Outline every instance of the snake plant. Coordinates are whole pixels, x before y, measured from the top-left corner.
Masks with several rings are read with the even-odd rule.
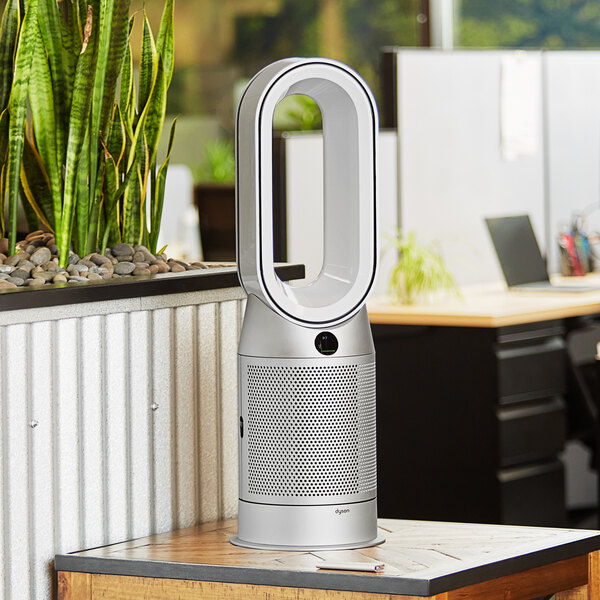
[[[131,0],[7,0],[0,31],[0,233],[9,237],[9,253],[14,253],[17,240],[17,214],[19,198],[23,203],[31,229],[41,224],[55,235],[62,267],[67,265],[70,247],[81,256],[120,242],[145,245],[155,253],[163,205],[166,176],[173,140],[176,120],[171,129],[167,156],[157,169],[157,148],[165,117],[167,92],[173,72],[173,0],[166,0],[158,34],[155,39],[144,11],[139,86],[135,85],[130,37],[134,18],[129,16]],[[8,210],[8,223],[4,219],[6,206]]]

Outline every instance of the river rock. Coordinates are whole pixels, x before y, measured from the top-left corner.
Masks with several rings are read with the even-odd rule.
[[[17,285],[7,280],[0,280],[0,289],[4,289],[15,288],[17,287]]]
[[[46,271],[36,272],[32,271],[31,276],[43,279],[48,282],[52,280],[57,274],[56,272],[50,272]]]
[[[109,258],[98,253],[93,253],[89,258],[94,264],[98,266],[102,266],[106,263],[112,264]]]
[[[32,278],[31,278],[26,281],[26,285],[29,287],[40,287],[45,285],[45,280],[41,278],[36,277]]]
[[[127,275],[133,272],[136,267],[133,263],[129,262],[119,262],[116,266],[115,264],[114,272],[119,275]]]
[[[11,277],[18,278],[22,279],[23,281],[29,278],[29,272],[26,270],[22,269],[19,267],[11,273]]]
[[[51,259],[51,251],[46,247],[40,247],[32,254],[30,259],[33,264],[37,266],[37,265],[41,265]]]
[[[114,257],[123,256],[133,256],[134,250],[132,246],[128,244],[124,243],[119,243],[111,247],[111,251]]]
[[[150,266],[156,266],[158,269],[158,273],[166,273],[170,270],[168,264],[163,261],[157,260]]]
[[[52,260],[50,260],[40,265],[44,271],[58,271],[58,264]],[[18,268],[22,268],[22,264],[20,264]]]
[[[27,271],[28,273],[37,265],[35,265],[29,260],[24,260],[19,263],[18,268]]]
[[[18,263],[22,261],[30,258],[30,256],[25,253],[19,253],[8,257],[4,263],[6,265],[8,265],[14,267],[18,265]]]

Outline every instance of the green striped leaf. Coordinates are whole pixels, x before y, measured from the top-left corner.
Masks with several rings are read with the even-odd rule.
[[[71,29],[71,51],[76,57],[80,54],[83,41],[83,31],[87,13],[87,6],[83,5],[83,12],[81,12],[81,3],[77,0],[71,0],[71,17],[70,21]]]
[[[22,200],[28,204],[39,219],[49,230],[54,231],[54,226],[52,196],[48,175],[45,170],[40,157],[30,137],[27,135],[25,140],[22,165],[20,176],[20,182],[23,194]]]
[[[39,220],[34,209],[27,199],[26,193],[22,185],[20,187],[20,196],[24,214],[26,218],[28,229],[30,231],[34,231],[39,230]]]
[[[135,244],[139,243],[137,237],[139,233],[139,225],[135,222],[139,217],[140,199],[141,201],[138,177],[141,173],[141,165],[146,163],[147,150],[145,146],[143,131],[143,126],[146,114],[146,108],[140,117],[133,139],[131,141],[131,146],[127,164],[127,173],[125,180],[129,182],[124,190],[123,197],[122,230],[122,237],[124,242]]]
[[[140,167],[138,163],[136,170],[136,177],[130,184],[126,190],[127,201],[124,205],[123,216],[123,227],[122,236],[123,242],[128,243],[132,245],[136,245],[140,243],[140,233],[141,189],[141,178]]]
[[[7,159],[8,150],[9,132],[9,116],[8,107],[0,113],[0,164],[4,165]],[[4,192],[4,188],[0,186],[0,193]]]
[[[67,127],[67,98],[65,82],[65,67],[63,63],[63,57],[61,21],[56,0],[38,0],[39,4],[38,11],[38,22],[41,35],[48,57],[53,84],[51,88],[53,93],[56,118],[56,150],[58,157],[58,164],[63,165],[66,148],[65,136]]]
[[[91,200],[90,183],[90,154],[89,131],[86,131],[77,167],[76,186],[76,193],[77,197],[76,208],[76,223],[75,221],[76,233],[72,237],[74,244],[74,250],[80,256],[84,256],[87,254],[86,249],[89,225],[89,217]]]
[[[121,79],[119,103],[121,113],[125,122],[131,121],[129,117],[132,113],[132,109],[134,105],[133,63],[132,53],[130,44],[127,44],[126,53],[123,64],[123,69],[121,75]],[[130,126],[129,131],[130,136],[133,136],[133,131]]]
[[[81,46],[83,45],[85,37],[85,26],[87,21],[88,11],[90,3],[88,0],[72,0],[74,4],[78,4],[79,24],[78,22],[81,42],[80,51],[81,53]],[[97,16],[97,11],[93,13]]]
[[[108,54],[106,67],[105,84],[101,113],[100,128],[106,135],[107,126],[111,112],[113,107],[118,78],[124,66],[129,37],[129,16],[130,0],[114,0],[115,4],[112,16],[112,24],[109,42]]]
[[[100,218],[100,214],[102,203],[102,187],[105,170],[105,163],[103,159],[100,164],[100,167],[97,175],[98,181],[89,214],[87,241],[85,250],[85,254],[89,254],[96,251],[99,243],[99,232],[98,230]]]
[[[25,130],[27,91],[36,35],[38,35],[37,18],[37,0],[30,0],[22,25],[16,52],[14,77],[9,104],[10,121],[9,126],[9,149],[7,162],[6,183],[6,194],[9,210],[9,252],[14,254],[16,245],[18,200],[19,196],[19,184],[23,150]]]
[[[62,131],[55,116],[55,107],[51,74],[41,35],[37,35],[33,57],[30,77],[29,94],[34,129],[34,133],[38,151],[48,176],[52,199],[52,209],[46,218],[53,223],[60,223],[62,208],[62,163],[58,162],[59,152],[56,138],[58,131]]]
[[[138,105],[140,113],[144,109],[151,95],[154,85],[158,68],[158,55],[155,44],[150,25],[144,10],[144,24],[140,62],[139,85],[139,96]]]
[[[119,171],[112,156],[104,146],[104,172],[102,210],[104,230],[99,231],[99,243],[101,252],[104,254],[110,238],[112,243],[121,241],[119,231],[119,222],[118,199],[116,195],[118,189]],[[117,206],[112,206],[114,202]]]
[[[93,26],[93,11],[90,6],[85,28],[86,32],[82,46],[82,50],[77,63],[69,123],[69,132],[66,159],[63,201],[63,210],[61,224],[59,249],[61,266],[66,266],[69,253],[69,243],[73,227],[76,202],[76,189],[78,165],[82,150],[90,111],[92,86],[88,76],[93,69],[94,53],[96,37],[96,30]],[[87,213],[88,205],[86,200],[84,209]]]
[[[78,51],[73,48],[73,31],[72,22],[75,18],[73,10],[73,6],[70,2],[63,6],[64,18],[62,15],[59,21],[62,45],[63,77],[65,104],[64,111],[65,117],[63,125],[65,133],[68,127],[68,121],[67,117],[69,113],[72,93],[72,88]],[[65,164],[63,155],[61,164]]]
[[[177,121],[177,116],[173,121],[170,132],[167,155],[158,172],[156,179],[156,184],[152,191],[152,201],[153,203],[151,215],[151,228],[149,238],[149,248],[152,253],[156,253],[156,247],[158,242],[158,238],[163,209],[167,173],[173,145]]]
[[[166,111],[167,85],[165,71],[163,67],[162,57],[158,56],[158,62],[157,75],[148,104],[148,109],[146,117],[144,129],[150,158],[150,164],[154,163],[159,140],[165,119]]]
[[[93,75],[93,85],[89,139],[89,197],[91,201],[95,196],[95,192],[98,164],[99,141],[101,130],[101,116],[104,99],[105,80],[110,46],[114,0],[100,0],[99,9],[99,15],[96,21],[98,30],[97,50],[95,64],[95,71]],[[80,234],[80,239],[83,234],[87,240],[87,227],[85,232]]]
[[[0,113],[0,163],[1,167],[0,174],[0,233],[4,238],[5,232],[5,224],[4,220],[5,206],[5,181],[8,150],[9,126],[9,118],[8,107]]]
[[[107,150],[112,157],[116,165],[119,165],[125,153],[126,145],[126,132],[120,108],[118,104],[114,104],[112,122],[110,129],[110,134],[106,144]]]
[[[10,94],[13,77],[15,50],[20,25],[21,15],[20,8],[18,0],[8,0],[5,7],[0,28],[0,109],[2,110],[7,106]]]
[[[107,199],[107,222],[110,224],[114,223],[118,213],[120,199],[131,185],[138,174],[137,161],[134,160],[127,172],[122,183]],[[109,236],[113,228],[107,225],[104,235],[101,248],[106,248],[107,243]],[[112,177],[112,172],[107,163],[107,181],[110,181]],[[124,241],[120,235],[118,241]],[[118,169],[114,168],[118,176]],[[112,165],[115,165],[113,160]]]
[[[6,234],[5,224],[5,220],[4,216],[5,212],[4,208],[5,206],[4,194],[5,186],[6,163],[2,163],[2,168],[0,172],[0,189],[3,191],[0,195],[0,232],[3,238]]]
[[[159,31],[157,38],[157,50],[163,61],[164,69],[166,76],[166,84],[168,89],[171,82],[174,66],[174,0],[166,0],[161,20]]]

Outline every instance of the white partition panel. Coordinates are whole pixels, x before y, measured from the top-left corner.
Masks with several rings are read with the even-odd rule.
[[[516,53],[509,51],[435,51],[399,50],[397,54],[398,110],[398,156],[400,221],[403,232],[415,231],[420,241],[437,241],[450,270],[459,283],[485,282],[503,279],[484,222],[483,217],[530,213],[541,247],[545,242],[541,52]],[[527,61],[533,78],[529,96],[523,99],[525,113],[520,114],[519,97],[523,90],[511,67],[518,69],[520,59]],[[523,153],[510,157],[502,143],[504,137],[518,138],[520,134],[528,144]],[[537,106],[533,123],[526,122],[531,101]]]
[[[548,217],[553,238],[561,227],[569,225],[573,215],[585,210],[598,209],[600,201],[600,52],[595,51],[544,52],[545,91],[547,108],[548,152],[549,209]],[[558,262],[558,250],[554,243],[551,249],[552,265],[556,267]],[[593,221],[594,227],[600,227],[600,216],[595,213]]]

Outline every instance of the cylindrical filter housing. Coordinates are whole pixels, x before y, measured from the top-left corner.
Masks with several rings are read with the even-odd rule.
[[[295,325],[277,315],[254,296],[249,296],[239,353],[240,417],[239,424],[240,468],[239,534],[234,542],[246,546],[283,548],[358,547],[377,543],[376,504],[376,430],[375,357],[366,310],[360,312],[348,322],[325,331]]]

